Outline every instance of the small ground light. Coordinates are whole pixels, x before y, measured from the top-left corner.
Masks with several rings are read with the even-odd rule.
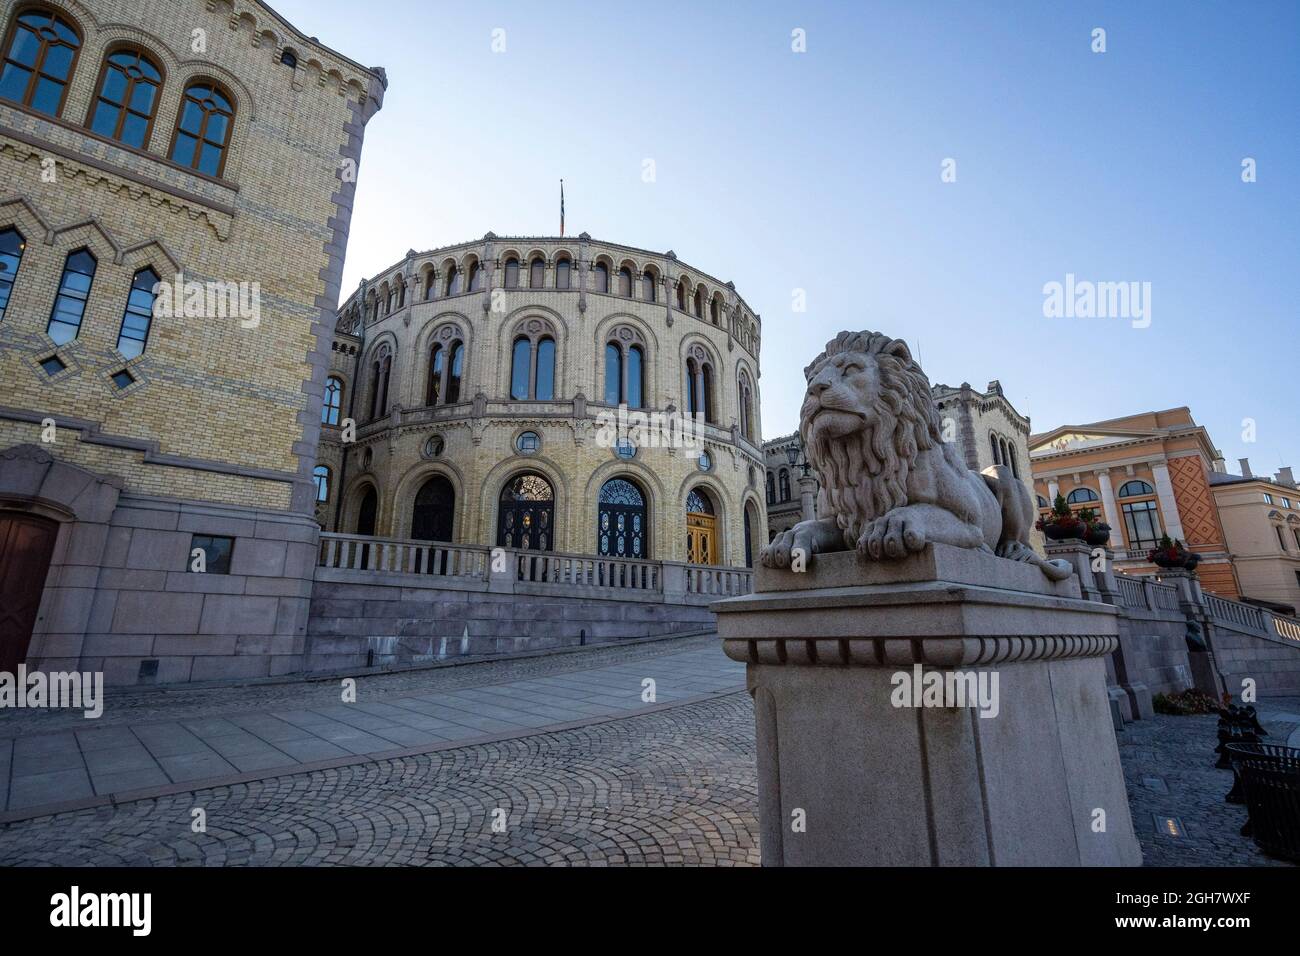
[[[1185,832],[1180,819],[1175,817],[1162,817],[1157,815],[1153,815],[1157,833],[1163,835],[1178,838],[1185,836]]]

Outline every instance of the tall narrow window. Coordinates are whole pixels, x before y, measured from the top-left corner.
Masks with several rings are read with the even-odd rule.
[[[595,292],[608,293],[609,289],[609,275],[608,268],[602,263],[598,263],[595,267]]]
[[[686,292],[684,282],[679,280],[676,286],[676,305],[679,310],[686,311]]]
[[[473,261],[468,268],[468,274],[467,291],[472,292],[481,290],[482,286],[482,270],[478,261]]]
[[[632,296],[632,286],[633,282],[631,270],[625,267],[619,269],[618,278],[618,295],[629,298]]]
[[[67,257],[59,290],[47,328],[47,333],[55,343],[61,345],[75,339],[78,335],[97,265],[95,257],[85,248],[72,253]]]
[[[144,353],[150,329],[155,299],[155,288],[159,282],[159,277],[150,267],[137,272],[133,280],[117,344],[117,351],[128,359],[134,358]]]
[[[517,400],[526,400],[529,396],[531,368],[532,346],[530,340],[524,337],[520,337],[514,342],[512,361],[511,390],[511,398]]]
[[[626,401],[629,408],[639,409],[644,405],[643,384],[643,357],[641,347],[633,344],[628,350],[627,384],[626,389]]]
[[[557,260],[556,269],[555,288],[566,290],[570,288],[570,284],[571,264],[568,258]]]
[[[448,372],[448,381],[445,401],[449,404],[458,402],[460,396],[464,348],[462,343],[458,341],[451,346],[451,357]]]
[[[343,387],[342,381],[336,377],[332,376],[327,379],[324,392],[322,408],[322,424],[335,425],[340,424]]]
[[[656,285],[655,276],[648,272],[642,275],[642,300],[652,303],[656,301]]]
[[[686,394],[687,398],[686,405],[688,413],[692,415],[698,413],[696,388],[697,382],[697,366],[694,359],[688,358],[686,366]]]
[[[781,469],[779,476],[780,502],[788,502],[791,498],[791,485],[789,472],[785,469]]]
[[[372,365],[371,396],[371,420],[378,419],[388,412],[388,399],[392,362],[392,355],[387,344],[377,353]]]
[[[536,396],[538,400],[548,401],[554,399],[555,353],[555,343],[553,339],[545,338],[538,343],[537,354],[536,389]]]
[[[461,281],[459,270],[453,265],[448,268],[445,286],[445,296],[453,296],[459,294]]]
[[[769,471],[766,474],[766,501],[769,506],[776,503],[775,483],[773,473]]]
[[[720,317],[718,300],[715,298],[710,301],[710,317],[712,322],[715,326],[719,325]]]
[[[313,480],[316,490],[316,502],[326,502],[329,497],[329,489],[330,471],[328,467],[323,465],[318,465],[313,470]]]
[[[706,422],[715,422],[714,407],[714,394],[713,369],[710,364],[704,364],[702,371],[703,390],[700,399],[700,411],[704,414]]]
[[[434,297],[436,289],[436,278],[434,272],[431,270],[424,274],[424,289],[423,296],[425,300],[429,300]]]
[[[622,391],[622,356],[621,351],[615,343],[607,343],[605,351],[605,403],[612,405],[618,405],[621,399]]]
[[[4,318],[25,247],[25,238],[15,229],[9,228],[0,233],[0,321]]]
[[[543,258],[539,256],[531,260],[529,272],[529,287],[535,289],[539,289],[543,287],[544,282],[545,262]]]
[[[433,407],[439,403],[445,358],[445,352],[440,344],[435,344],[432,349],[430,362],[426,404]]]
[[[703,292],[702,287],[697,287],[694,298],[694,316],[702,318],[703,316]]]
[[[508,259],[505,265],[505,287],[508,289],[515,289],[519,288],[520,268],[519,259],[513,258]]]
[[[192,85],[186,89],[182,102],[170,158],[175,162],[210,176],[220,176],[224,168],[234,111],[231,101],[221,88],[212,83],[201,82]]]
[[[156,64],[138,49],[126,49],[110,54],[105,61],[90,127],[94,132],[138,149],[146,148],[150,137],[162,75]]]
[[[18,16],[10,30],[0,73],[0,97],[14,101],[51,116],[59,116],[64,102],[68,83],[81,43],[81,38],[70,23],[48,11],[32,10]]]

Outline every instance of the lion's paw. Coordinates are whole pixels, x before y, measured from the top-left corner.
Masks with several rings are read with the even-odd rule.
[[[876,560],[883,558],[900,558],[909,553],[920,551],[925,547],[926,540],[923,528],[909,515],[895,511],[874,520],[868,524],[859,537],[857,548],[859,555]]]

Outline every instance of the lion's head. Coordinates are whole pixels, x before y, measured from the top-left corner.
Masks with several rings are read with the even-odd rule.
[[[844,531],[847,546],[853,547],[864,524],[907,502],[906,486],[909,472],[920,451],[941,443],[940,426],[927,377],[911,356],[907,344],[878,332],[841,332],[804,371],[808,386],[800,417],[800,433],[808,461],[814,469],[840,528]]]

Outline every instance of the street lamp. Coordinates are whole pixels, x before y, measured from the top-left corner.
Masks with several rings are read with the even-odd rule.
[[[802,461],[799,460],[803,450],[801,444],[796,441],[786,447],[785,452],[788,463],[791,467],[799,466],[802,470],[802,477],[808,477],[810,472],[810,468],[805,455]]]

